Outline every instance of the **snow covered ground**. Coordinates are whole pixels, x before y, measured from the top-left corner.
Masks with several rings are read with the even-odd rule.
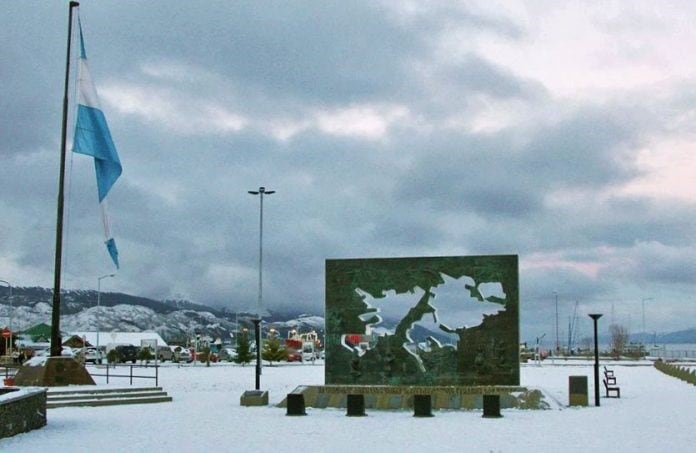
[[[601,399],[601,407],[574,408],[540,411],[504,410],[502,419],[482,419],[480,411],[436,411],[433,418],[414,418],[409,411],[368,411],[368,417],[346,418],[344,410],[307,408],[307,417],[287,417],[284,409],[273,407],[241,407],[238,400],[245,389],[254,389],[254,367],[223,364],[178,368],[167,363],[160,371],[160,384],[174,399],[172,403],[90,408],[62,408],[49,410],[47,427],[0,441],[0,451],[7,452],[226,452],[393,452],[540,452],[642,452],[692,452],[696,447],[696,387],[665,375],[644,363],[606,364],[614,370],[621,389],[621,399]],[[591,362],[556,362],[555,366],[545,361],[540,368],[531,364],[521,366],[522,384],[543,389],[565,405],[568,400],[568,375],[587,375],[590,383],[590,401],[593,401]],[[270,393],[271,403],[275,404],[299,384],[323,384],[322,365],[283,364],[264,368],[261,383]],[[136,384],[153,385],[145,380]]]

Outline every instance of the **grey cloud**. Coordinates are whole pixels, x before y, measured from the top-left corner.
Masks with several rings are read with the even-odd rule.
[[[627,264],[623,267],[612,270],[611,275],[628,280],[637,279],[643,286],[655,285],[675,285],[691,286],[695,280],[696,274],[696,260],[694,256],[694,247],[690,245],[680,247],[668,246],[656,239],[651,241],[638,243],[626,252]]]
[[[547,96],[547,92],[540,83],[516,76],[509,70],[495,65],[485,58],[475,54],[470,54],[462,62],[440,69],[440,75],[444,86],[456,87],[463,92],[474,94],[482,93],[501,98],[542,98]]]
[[[563,317],[574,298],[592,303],[652,284],[687,295],[694,284],[690,253],[696,229],[693,204],[622,196],[607,197],[602,194],[640,174],[634,166],[636,150],[656,135],[690,130],[682,120],[692,106],[689,84],[679,85],[671,96],[617,94],[596,106],[552,98],[539,83],[471,51],[460,62],[435,62],[436,41],[449,26],[480,40],[492,35],[511,41],[526,38],[523,25],[443,3],[407,20],[392,12],[401,6],[367,3],[149,2],[138,5],[84,1],[81,8],[92,72],[98,88],[137,88],[161,94],[166,108],[183,108],[174,126],[122,111],[107,103],[107,117],[125,169],[111,195],[110,210],[123,264],[113,289],[156,298],[181,296],[234,309],[255,304],[258,251],[258,200],[245,193],[263,184],[278,191],[265,205],[264,255],[265,297],[269,305],[321,311],[324,294],[323,275],[325,258],[459,254],[518,253],[523,263],[529,256],[548,255],[570,263],[603,263],[602,247],[637,264],[604,271],[593,278],[567,267],[521,270],[524,332],[549,331],[548,303],[554,289],[563,294]],[[41,8],[14,1],[0,18],[3,41],[0,94],[0,194],[0,239],[1,271],[40,276],[52,273],[66,5],[56,2]],[[111,269],[102,241],[90,159],[75,156],[66,286],[92,287],[100,269]],[[396,105],[409,112],[378,139],[333,135],[310,126],[284,141],[273,137],[261,126],[277,120],[302,121],[316,112],[362,105]],[[534,118],[487,135],[442,128],[444,119],[472,115],[479,97],[532,110]],[[192,133],[186,119],[210,103],[250,119],[255,126],[234,130]],[[18,284],[50,286],[51,281],[27,281]],[[566,201],[551,196],[570,192]]]
[[[483,215],[504,216],[529,216],[543,209],[543,197],[550,189],[594,187],[618,183],[636,174],[625,154],[625,148],[634,138],[608,115],[591,110],[578,112],[569,119],[546,127],[542,125],[533,131],[533,136],[521,146],[503,132],[494,137],[476,137],[464,135],[453,135],[419,144],[429,150],[422,153],[410,172],[402,178],[397,189],[398,196],[405,200],[423,201],[444,208],[448,206],[454,210],[470,209]]]
[[[270,2],[219,2],[193,3],[149,2],[138,9],[137,13],[123,5],[109,5],[108,11],[92,19],[105,36],[111,36],[110,42],[96,42],[94,46],[106,45],[108,53],[118,53],[117,46],[124,41],[140,43],[133,57],[139,61],[167,58],[205,67],[252,87],[259,86],[276,97],[299,96],[306,99],[320,99],[324,102],[334,99],[360,98],[390,91],[391,80],[400,72],[406,56],[424,51],[418,36],[384,19],[379,9],[369,3],[323,2]],[[125,22],[131,23],[127,34],[119,25]],[[195,36],[195,39],[182,39],[182,36]]]

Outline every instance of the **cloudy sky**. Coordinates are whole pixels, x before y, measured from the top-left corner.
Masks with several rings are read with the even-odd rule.
[[[641,331],[644,302],[647,332],[696,327],[696,158],[693,153],[696,130],[696,2],[577,2],[327,1],[317,2],[83,1],[80,9],[91,71],[125,171],[111,191],[110,213],[122,263],[116,278],[102,281],[102,288],[160,299],[178,297],[235,310],[255,305],[257,296],[259,199],[246,193],[263,185],[278,192],[264,200],[264,299],[267,306],[323,311],[325,258],[519,254],[522,338],[554,334],[556,291],[562,336],[577,300],[582,334],[590,334],[589,312],[598,311],[635,332]],[[67,2],[2,2],[0,18],[0,278],[19,286],[52,286]],[[63,288],[95,289],[98,276],[114,271],[103,244],[92,162],[87,156],[70,155]]]

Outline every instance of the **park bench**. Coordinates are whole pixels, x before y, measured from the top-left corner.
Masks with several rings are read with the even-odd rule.
[[[615,375],[614,374],[613,370],[610,370],[605,367],[604,368],[604,377],[608,385],[615,385],[617,384]]]
[[[616,394],[615,396],[616,398],[620,398],[620,388],[617,386],[611,386],[607,381],[607,379],[603,379],[603,383],[605,388],[606,396],[608,398],[612,397],[611,394],[612,392]]]

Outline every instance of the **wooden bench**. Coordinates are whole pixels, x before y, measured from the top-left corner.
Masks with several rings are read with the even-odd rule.
[[[607,399],[608,398],[612,397],[611,394],[612,392],[616,394],[615,396],[616,398],[620,398],[620,388],[617,386],[610,386],[606,379],[604,379],[603,382],[605,389]]]
[[[615,385],[617,384],[615,375],[614,374],[613,370],[607,369],[605,365],[604,368],[604,377],[608,385]]]
[[[617,384],[616,379],[616,377],[612,375],[608,375],[607,373],[604,373],[604,378],[609,385],[615,385]]]

